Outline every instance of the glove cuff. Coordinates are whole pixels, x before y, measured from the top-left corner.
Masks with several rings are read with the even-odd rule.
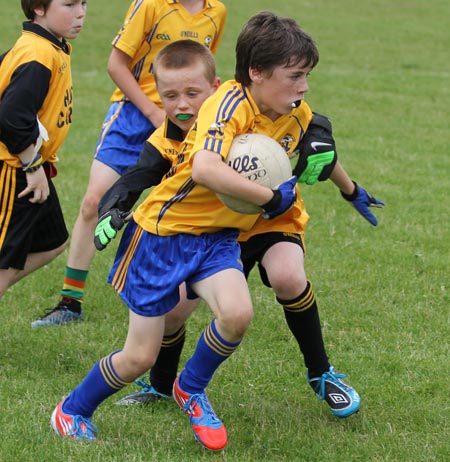
[[[357,198],[358,194],[358,186],[356,182],[354,181],[352,181],[355,187],[354,191],[350,194],[347,194],[341,191],[340,192],[343,198],[348,201],[352,202]]]
[[[265,212],[269,212],[269,213],[277,209],[279,206],[281,202],[282,196],[281,192],[278,190],[271,190],[274,194],[271,200],[261,206],[261,207]]]

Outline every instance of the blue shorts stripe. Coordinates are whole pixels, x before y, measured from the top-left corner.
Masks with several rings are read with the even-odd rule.
[[[118,268],[115,276],[113,280],[113,286],[119,294],[123,289],[125,282],[129,265],[143,232],[143,228],[137,227],[132,237],[129,245],[126,250]]]

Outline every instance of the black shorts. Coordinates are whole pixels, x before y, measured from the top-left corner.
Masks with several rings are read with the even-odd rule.
[[[51,179],[48,180],[50,192],[49,196],[43,204],[33,204],[29,201],[30,195],[19,199],[17,195],[27,186],[26,175],[21,169],[14,168],[0,161],[0,269],[14,268],[19,270],[23,269],[29,253],[43,252],[55,249],[68,240],[68,233],[56,190]]]
[[[297,244],[305,251],[304,247],[303,238],[300,234],[296,234],[279,232],[272,232],[268,233],[264,233],[253,236],[248,240],[244,242],[239,242],[241,249],[241,257],[246,278],[257,262],[261,279],[265,286],[271,287],[265,270],[261,263],[263,257],[267,250],[275,244],[281,242],[291,242]]]

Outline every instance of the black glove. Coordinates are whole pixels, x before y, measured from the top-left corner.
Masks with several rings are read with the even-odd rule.
[[[110,241],[116,237],[118,231],[123,228],[124,224],[128,221],[131,216],[131,212],[123,212],[116,208],[113,208],[100,217],[97,223],[94,234],[94,242],[96,249],[100,251],[106,248]]]

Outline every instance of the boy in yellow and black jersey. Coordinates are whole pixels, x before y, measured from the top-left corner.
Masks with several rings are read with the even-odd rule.
[[[70,62],[71,46],[66,40],[76,38],[82,28],[86,13],[86,1],[75,0],[70,8],[65,3],[58,0],[46,0],[42,1],[22,0],[23,11],[30,21],[24,23],[22,34],[13,47],[0,57],[0,290],[0,298],[11,285],[52,260],[64,250],[68,236],[57,194],[51,178],[56,175],[55,163],[58,159],[57,155],[71,125],[73,108],[71,66]]]

